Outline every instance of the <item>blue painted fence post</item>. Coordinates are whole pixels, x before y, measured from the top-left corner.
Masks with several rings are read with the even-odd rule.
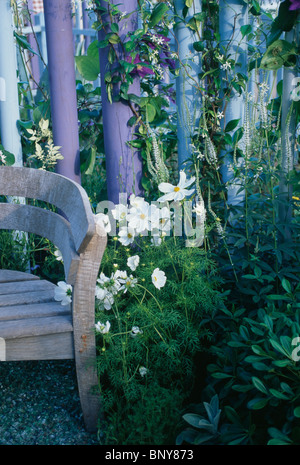
[[[58,160],[56,167],[57,172],[79,183],[81,178],[80,173],[80,159],[77,102],[73,36],[72,29],[71,0],[44,0],[45,23],[46,31],[48,62],[48,66],[53,136],[54,145],[61,147],[61,153],[64,158],[63,160]]]
[[[292,219],[292,200],[293,188],[291,184],[287,182],[289,173],[293,170],[295,162],[297,163],[298,159],[298,153],[295,160],[295,144],[296,122],[296,109],[293,100],[295,99],[294,95],[298,74],[296,66],[292,67],[284,67],[283,72],[282,110],[281,119],[281,168],[279,188],[280,200],[278,204],[278,219],[281,226],[281,240],[286,241],[291,241],[292,235],[290,227],[290,223]],[[294,40],[299,47],[299,39],[300,29],[298,23],[292,30],[285,33],[284,39],[291,44]],[[299,13],[298,18],[300,17]]]
[[[230,59],[234,59],[239,64],[234,71],[247,75],[247,45],[246,38],[243,38],[240,28],[244,25],[248,25],[248,12],[247,5],[241,0],[220,0],[220,18],[219,23],[221,52],[226,53]],[[244,200],[245,192],[240,190],[242,186],[241,182],[233,182],[233,173],[232,166],[233,160],[232,156],[228,153],[229,148],[220,154],[223,158],[223,162],[221,170],[223,183],[229,183],[227,189],[227,206],[242,205]],[[242,95],[233,89],[225,111],[224,117],[226,125],[231,120],[240,119],[235,131],[244,125],[245,95],[243,91]],[[226,80],[225,70],[223,76]]]
[[[174,4],[176,17],[175,34],[176,39],[175,50],[178,54],[180,63],[180,67],[179,74],[176,80],[176,102],[178,118],[177,127],[178,149],[178,164],[179,170],[187,167],[187,160],[192,156],[191,138],[198,126],[201,110],[201,95],[197,87],[199,84],[199,80],[198,76],[201,71],[201,62],[200,55],[193,47],[193,43],[200,40],[195,31],[186,26],[186,23],[193,18],[194,14],[202,12],[202,4],[201,0],[194,0],[183,21],[183,12],[186,2],[183,0],[174,0]]]
[[[17,122],[20,118],[19,108],[18,91],[17,66],[16,49],[13,31],[13,18],[10,0],[0,0],[0,124],[1,142],[5,150],[15,154],[15,166],[23,166],[23,160],[22,153],[21,138],[17,126]]]

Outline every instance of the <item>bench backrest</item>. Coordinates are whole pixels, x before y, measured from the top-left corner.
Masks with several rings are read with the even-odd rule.
[[[0,203],[0,229],[15,229],[34,233],[47,238],[57,246],[62,252],[68,281],[71,282],[79,262],[79,255],[85,248],[93,236],[96,228],[94,217],[87,194],[79,184],[63,176],[50,172],[29,168],[0,166],[0,195],[40,200],[56,206],[64,215],[52,212],[45,209],[24,204],[6,203]]]

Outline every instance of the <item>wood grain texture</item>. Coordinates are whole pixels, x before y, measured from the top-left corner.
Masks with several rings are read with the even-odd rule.
[[[106,246],[107,236],[103,228],[95,222],[87,194],[80,185],[60,175],[40,170],[25,168],[0,166],[0,195],[14,196],[40,200],[55,205],[66,216],[26,204],[0,203],[0,229],[22,230],[46,237],[58,247],[62,254],[65,268],[66,280],[74,287],[71,308],[54,301],[54,293],[55,285],[30,274],[7,270],[0,270],[0,339],[5,342],[5,360],[43,360],[75,358],[79,393],[86,429],[90,431],[96,431],[100,412],[100,394],[91,391],[99,384],[96,367],[95,327],[95,287],[103,254]]]
[[[20,320],[24,318],[41,318],[54,316],[65,315],[71,315],[71,305],[63,306],[58,302],[44,302],[42,303],[36,303],[28,305],[24,305],[2,306],[0,310],[0,321],[10,320]]]
[[[33,275],[29,273],[20,272],[12,270],[0,270],[0,283],[3,282],[15,282],[27,280],[37,280],[40,278],[37,276]]]
[[[30,337],[26,337],[18,339],[11,339],[6,341],[6,361],[47,360],[63,360],[74,359],[73,336],[71,332],[63,333]]]
[[[85,413],[85,421],[88,429],[92,431],[96,426],[101,412],[100,395],[95,395],[90,390],[98,386],[98,382],[96,366],[95,326],[95,316],[94,312],[95,304],[95,294],[96,282],[100,265],[105,248],[107,239],[105,231],[97,224],[96,233],[86,249],[85,253],[81,254],[79,267],[74,288],[73,297],[73,318],[74,338],[75,356],[78,385],[82,408]]]
[[[7,203],[0,203],[0,229],[15,230],[20,230],[32,233],[49,239],[62,253],[66,279],[69,284],[73,284],[79,263],[79,255],[76,251],[72,233],[68,221],[60,215],[50,211],[41,208],[28,205]]]
[[[55,206],[64,213],[70,224],[73,235],[75,245],[77,252],[82,252],[95,233],[95,221],[88,197],[84,189],[77,183],[61,175],[46,171],[29,168],[5,166],[0,166],[0,195],[16,196],[45,201]]]

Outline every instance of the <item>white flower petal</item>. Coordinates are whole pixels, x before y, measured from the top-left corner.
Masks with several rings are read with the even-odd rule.
[[[191,185],[195,182],[195,177],[191,177],[190,179],[186,181],[183,187],[185,188],[185,189]]]
[[[137,255],[130,257],[127,260],[127,265],[133,272],[136,269],[139,263],[140,257]]]
[[[160,288],[164,286],[166,282],[166,278],[165,273],[158,268],[156,268],[153,272],[151,278],[152,278],[152,282],[156,288],[160,289]]]
[[[167,193],[161,197],[159,199],[158,197],[158,202],[162,202],[174,200],[174,198],[176,194],[176,193],[173,188],[173,191],[169,193]]]
[[[54,298],[56,301],[60,301],[63,306],[70,304],[72,301],[72,296],[71,298],[72,292],[72,286],[62,281],[60,281],[55,288],[54,293]]]
[[[166,193],[173,192],[174,190],[174,186],[172,184],[163,182],[158,185],[158,189],[162,192]]]
[[[179,178],[178,187],[184,188],[185,186],[186,178],[186,174],[182,169],[179,174]]]

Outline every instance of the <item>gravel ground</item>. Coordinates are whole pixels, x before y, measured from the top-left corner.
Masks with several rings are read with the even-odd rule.
[[[0,445],[98,445],[97,435],[88,433],[84,428],[79,397],[77,389],[74,361],[45,361],[29,362],[0,362]]]

